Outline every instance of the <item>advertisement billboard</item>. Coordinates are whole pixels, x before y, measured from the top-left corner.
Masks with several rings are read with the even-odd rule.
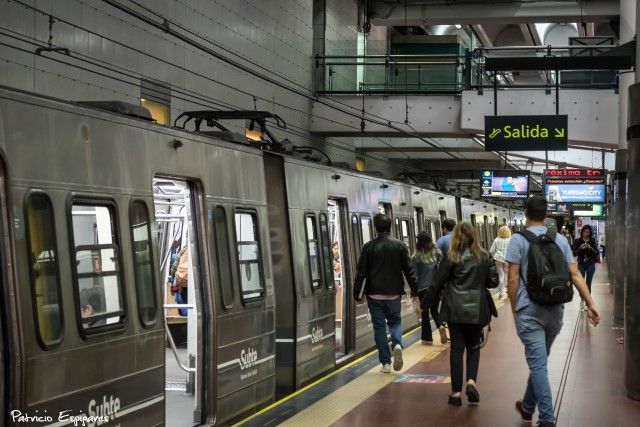
[[[606,199],[606,186],[604,183],[600,184],[590,184],[568,183],[560,184],[545,182],[545,196],[550,203],[605,203]]]
[[[527,199],[529,192],[529,172],[518,170],[483,170],[481,173],[481,194],[483,198],[502,199]]]

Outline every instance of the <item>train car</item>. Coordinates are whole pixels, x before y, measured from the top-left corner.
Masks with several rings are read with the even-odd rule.
[[[203,423],[226,423],[274,400],[275,386],[275,306],[262,151],[150,123],[144,112],[120,103],[85,106],[0,87],[1,213],[2,330],[1,387],[2,425],[18,423],[14,415],[43,416],[44,424],[69,425],[71,415],[91,417],[96,425],[110,420],[122,426],[163,425],[178,419]],[[135,118],[107,112],[93,107],[128,109]]]
[[[429,191],[351,171],[272,154],[265,154],[265,165],[272,244],[277,312],[276,340],[277,344],[278,395],[283,396],[301,387],[373,347],[373,332],[366,304],[356,304],[352,296],[352,288],[357,262],[362,245],[375,237],[372,219],[377,212],[386,213],[393,220],[392,233],[412,250],[417,231],[428,228],[439,234],[441,217],[455,216],[455,200]],[[419,324],[410,300],[407,296],[403,301],[402,316],[405,330]]]

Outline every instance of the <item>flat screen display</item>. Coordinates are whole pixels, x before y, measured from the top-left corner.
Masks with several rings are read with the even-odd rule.
[[[481,191],[482,197],[498,199],[526,199],[529,194],[529,173],[525,171],[515,170],[485,170],[481,172]]]
[[[602,204],[594,204],[592,210],[576,211],[574,211],[574,216],[587,217],[603,217],[604,215],[604,205]]]
[[[548,180],[545,184],[545,196],[549,203],[605,203],[606,199],[606,187],[605,183],[595,184],[569,183],[550,183]]]

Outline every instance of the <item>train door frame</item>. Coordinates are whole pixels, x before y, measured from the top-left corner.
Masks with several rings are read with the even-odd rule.
[[[15,364],[13,355],[22,353],[19,348],[20,344],[10,340],[12,336],[17,336],[16,326],[9,329],[11,324],[17,324],[9,321],[11,312],[15,312],[14,302],[10,296],[15,294],[15,283],[13,279],[12,266],[11,238],[12,234],[9,225],[8,198],[7,200],[8,190],[4,157],[0,157],[0,206],[2,206],[0,216],[0,235],[4,236],[0,251],[0,385],[0,421],[8,423],[8,409],[20,406],[16,396],[20,395],[12,389],[12,380],[19,385],[20,369],[11,369]]]
[[[328,223],[331,230],[331,214],[329,211],[329,202],[334,201],[336,208],[336,220],[339,220],[338,233],[340,250],[341,270],[341,276],[340,278],[342,291],[341,296],[342,303],[340,321],[340,334],[338,334],[338,326],[335,327],[336,359],[337,363],[349,357],[354,353],[355,347],[355,302],[351,297],[352,278],[355,268],[351,258],[354,252],[351,248],[352,234],[350,230],[351,218],[348,206],[347,198],[329,195],[327,199]],[[334,285],[336,296],[336,309],[339,287]],[[338,339],[340,335],[341,344],[338,349]]]
[[[189,251],[187,280],[188,285],[194,283],[188,289],[187,303],[182,307],[178,304],[170,304],[166,302],[167,277],[163,265],[162,253],[158,253],[158,278],[162,280],[163,322],[165,329],[165,338],[170,346],[171,354],[165,349],[165,417],[169,409],[167,392],[172,390],[167,389],[167,360],[174,357],[179,369],[186,372],[188,376],[186,387],[189,393],[189,381],[192,381],[193,407],[193,421],[202,422],[206,418],[210,419],[215,418],[217,411],[216,403],[217,397],[215,374],[216,360],[216,351],[208,351],[211,342],[216,343],[215,323],[207,319],[215,319],[215,314],[210,301],[208,278],[210,277],[208,266],[206,250],[208,244],[207,235],[205,196],[203,185],[199,179],[190,177],[160,174],[154,174],[151,187],[156,188],[158,182],[163,180],[184,185],[188,191],[188,198],[183,207],[188,208],[185,213],[183,227],[187,227],[186,243]],[[178,309],[183,308],[187,310],[187,362],[179,360],[174,341],[167,322],[167,309]],[[156,237],[159,229],[158,206],[159,198],[154,191],[153,200],[153,215]],[[194,345],[196,353],[194,358],[190,355],[190,338],[194,334]],[[168,214],[166,220],[177,219],[175,214]],[[195,331],[188,325],[191,321],[195,322]],[[168,253],[169,257],[165,262],[170,262],[172,256]],[[180,247],[184,247],[183,241]],[[159,251],[160,246],[156,245]]]

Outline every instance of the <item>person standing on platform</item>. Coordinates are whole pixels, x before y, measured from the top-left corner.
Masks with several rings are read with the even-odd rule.
[[[498,234],[491,247],[489,252],[494,258],[498,272],[500,281],[499,290],[499,298],[501,299],[505,296],[506,282],[507,281],[508,265],[505,261],[504,258],[509,241],[510,241],[511,233],[510,229],[506,226],[501,226],[498,231]]]
[[[543,287],[534,287],[532,283],[546,277],[537,277],[536,270],[528,271],[529,260],[541,260],[536,254],[543,253],[542,246],[548,251],[561,254],[566,267],[556,259],[546,258],[547,264],[538,267],[537,271],[544,271],[552,264],[555,270],[562,268],[566,273],[566,282],[561,284],[559,294],[568,294],[572,290],[564,288],[573,284],[587,305],[587,317],[594,326],[600,322],[600,316],[582,275],[577,267],[570,247],[565,237],[547,229],[544,224],[547,208],[547,200],[541,196],[532,196],[526,201],[525,214],[527,218],[527,237],[519,233],[513,235],[507,249],[505,260],[509,263],[508,284],[509,297],[518,335],[524,346],[525,357],[529,368],[529,376],[525,393],[523,399],[516,402],[516,409],[523,420],[530,421],[535,410],[539,409],[539,425],[545,427],[555,426],[553,399],[548,377],[547,361],[551,346],[561,329],[563,322],[564,305],[560,303],[543,305],[532,300],[540,300],[540,292],[546,292]],[[530,239],[534,239],[537,251],[529,251],[532,244]],[[547,298],[553,298],[553,292],[549,292]]]
[[[391,222],[390,218],[383,214],[376,214],[373,219],[377,237],[363,246],[358,263],[356,276],[354,281],[353,294],[354,298],[358,303],[362,303],[365,295],[370,313],[374,332],[374,338],[379,354],[379,360],[382,365],[381,372],[390,373],[391,353],[388,343],[386,330],[388,325],[391,336],[393,351],[393,369],[398,371],[403,367],[402,344],[401,308],[401,298],[404,293],[404,275],[410,287],[411,297],[417,299],[417,280],[411,265],[407,244],[390,236]]]
[[[596,259],[598,255],[598,250],[596,242],[593,236],[593,231],[591,226],[587,224],[582,227],[579,238],[575,240],[573,247],[573,253],[577,258],[578,264],[578,268],[581,274],[585,276],[587,285],[590,293],[595,269]],[[581,304],[581,308],[584,308],[584,300]]]
[[[452,233],[451,244],[448,257],[443,260],[435,274],[433,283],[427,292],[427,303],[432,304],[438,299],[438,295],[442,292],[442,304],[440,313],[441,321],[446,321],[449,326],[451,341],[450,362],[452,391],[448,399],[449,405],[462,406],[463,356],[466,348],[467,383],[466,392],[469,403],[479,403],[479,393],[476,387],[476,382],[479,366],[483,327],[489,324],[492,312],[489,300],[490,295],[487,289],[498,287],[499,279],[494,260],[479,245],[475,227],[469,223],[463,222],[455,226]]]
[[[442,222],[442,229],[443,235],[438,239],[436,243],[436,247],[440,250],[443,255],[443,258],[447,258],[450,245],[451,238],[451,234],[457,222],[452,219],[448,218]]]
[[[599,243],[601,250],[602,258],[604,261],[605,256],[606,244],[606,238],[604,233],[602,233],[599,238]]]
[[[417,235],[416,250],[411,261],[413,270],[417,276],[418,284],[418,296],[421,302],[423,300],[427,289],[432,284],[433,276],[442,258],[440,250],[435,247],[432,237],[426,232],[422,231]],[[432,333],[429,316],[430,313],[439,331],[442,345],[447,342],[446,330],[439,321],[438,310],[438,302],[429,306],[422,307],[421,320],[421,336],[422,344],[428,345],[433,343]]]

